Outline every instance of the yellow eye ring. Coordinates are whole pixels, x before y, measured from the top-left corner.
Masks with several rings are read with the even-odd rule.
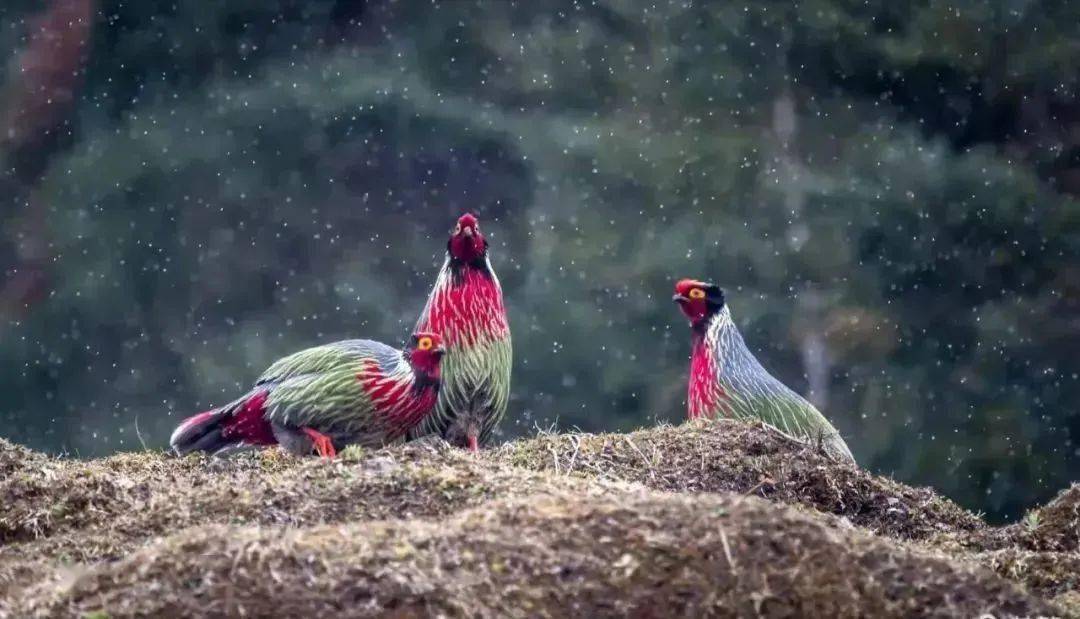
[[[426,351],[431,349],[433,345],[432,339],[429,337],[423,337],[418,340],[416,347],[417,349],[422,351]]]
[[[700,288],[695,288],[690,290],[688,296],[692,299],[699,300],[705,298],[706,294],[704,290]]]

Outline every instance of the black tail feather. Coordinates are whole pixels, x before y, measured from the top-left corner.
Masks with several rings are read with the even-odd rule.
[[[205,451],[213,453],[229,445],[232,441],[225,439],[222,434],[222,423],[228,416],[228,407],[204,412],[184,420],[174,431],[170,439],[170,446],[179,456],[195,451]]]

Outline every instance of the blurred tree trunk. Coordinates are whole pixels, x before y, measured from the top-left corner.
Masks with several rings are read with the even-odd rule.
[[[33,303],[47,294],[48,282],[47,269],[50,251],[47,230],[47,207],[38,194],[38,184],[50,160],[63,145],[63,139],[70,131],[69,118],[83,74],[94,9],[94,0],[55,0],[30,26],[27,46],[15,60],[9,83],[4,86],[0,106],[0,160],[3,164],[4,177],[0,179],[0,198],[11,203],[13,207],[4,226],[5,236],[0,243],[8,245],[10,255],[0,289],[0,317],[22,314]]]
[[[806,200],[806,179],[808,172],[799,157],[797,145],[798,135],[798,116],[796,99],[791,86],[789,55],[790,47],[790,34],[785,34],[779,53],[779,59],[783,66],[783,84],[779,94],[773,103],[772,130],[776,143],[774,159],[785,208],[789,220],[786,238],[791,250],[797,253],[810,240],[810,231],[802,216]],[[795,338],[800,350],[804,374],[807,378],[809,392],[806,397],[821,410],[827,408],[829,397],[830,358],[824,334],[823,297],[810,283],[803,283],[797,293],[795,331]]]
[[[799,296],[797,304],[797,314],[803,318],[797,323],[803,327],[799,330],[801,355],[808,382],[808,398],[814,405],[823,410],[827,408],[829,400],[829,379],[831,371],[831,357],[824,334],[824,297],[818,289],[808,285]]]

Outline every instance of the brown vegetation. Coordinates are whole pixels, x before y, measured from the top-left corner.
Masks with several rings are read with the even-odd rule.
[[[729,615],[878,616],[1076,613],[1077,568],[1077,486],[1016,525],[996,529],[929,489],[915,489],[840,463],[761,425],[721,422],[649,429],[624,435],[546,435],[509,444],[475,457],[432,441],[367,452],[348,450],[336,462],[292,458],[274,450],[224,459],[140,453],[89,461],[55,459],[0,441],[0,616],[137,616],[315,614],[420,616],[438,612],[453,615]]]

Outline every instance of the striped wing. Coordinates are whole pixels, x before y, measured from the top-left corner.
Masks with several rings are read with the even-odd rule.
[[[374,404],[358,380],[356,375],[364,368],[362,363],[349,363],[325,372],[293,377],[276,384],[271,391],[266,403],[266,418],[273,423],[291,428],[312,427],[325,434],[342,438],[378,433],[378,421]]]
[[[379,342],[359,339],[340,341],[299,351],[283,358],[272,364],[257,380],[256,385],[279,382],[294,377],[325,373],[361,359],[373,359],[384,365],[394,364],[400,352]]]
[[[852,454],[844,441],[832,424],[807,400],[789,388],[769,373],[749,350],[734,324],[719,333],[718,344],[714,349],[721,384],[725,392],[723,411],[731,417],[760,420],[793,436],[816,442],[820,441],[827,451],[840,458],[854,461]]]
[[[280,360],[264,373],[258,383],[271,386],[265,406],[267,420],[285,427],[313,427],[344,442],[362,441],[367,435],[380,442],[391,429],[383,427],[376,405],[361,379],[363,375],[391,373],[404,376],[405,362],[400,352],[380,343],[367,340],[350,340],[304,350]]]

